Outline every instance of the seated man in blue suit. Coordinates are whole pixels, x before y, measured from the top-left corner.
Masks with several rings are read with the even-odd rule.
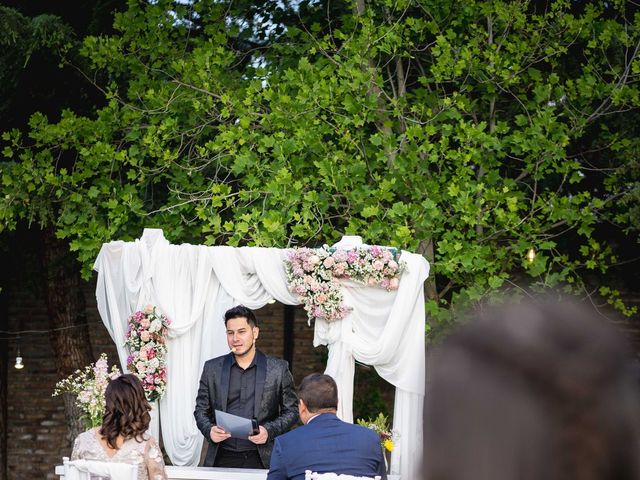
[[[305,470],[322,473],[328,472],[371,477],[379,475],[386,480],[385,466],[379,437],[373,430],[341,421],[336,415],[338,400],[337,384],[330,376],[322,374],[311,374],[303,379],[298,390],[300,418],[305,425],[276,438],[267,480],[304,480]]]

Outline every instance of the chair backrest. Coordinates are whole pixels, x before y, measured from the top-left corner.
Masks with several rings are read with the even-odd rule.
[[[310,470],[305,470],[305,480],[381,480],[380,476],[371,477],[361,476],[355,476],[344,474],[338,474],[330,472],[321,473],[313,472]]]
[[[68,457],[63,457],[64,475],[64,480],[89,480],[95,478],[115,480],[137,480],[137,466],[130,464],[114,462],[107,462],[88,460],[78,460],[70,461]]]

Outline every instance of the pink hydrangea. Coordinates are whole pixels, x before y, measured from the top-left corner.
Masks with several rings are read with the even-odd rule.
[[[358,260],[359,256],[357,252],[358,251],[352,250],[347,253],[347,261],[349,264],[353,264],[354,263]]]
[[[349,251],[349,253],[346,251],[342,249],[338,249],[333,253],[332,257],[333,256],[336,262],[343,262],[347,261],[349,254],[350,253],[354,251]]]

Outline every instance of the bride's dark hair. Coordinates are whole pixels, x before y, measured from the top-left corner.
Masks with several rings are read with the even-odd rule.
[[[148,429],[150,421],[150,405],[145,397],[143,388],[139,379],[131,374],[124,374],[110,381],[107,386],[105,395],[106,405],[100,434],[112,449],[117,449],[117,437],[121,434],[125,439],[134,438],[138,441],[143,441],[143,435]]]

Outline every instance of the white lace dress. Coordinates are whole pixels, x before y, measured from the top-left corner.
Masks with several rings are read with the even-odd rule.
[[[148,434],[144,434],[142,443],[134,439],[129,439],[124,442],[121,448],[114,453],[108,453],[100,442],[98,426],[81,434],[75,439],[71,460],[77,460],[82,459],[109,462],[117,462],[137,465],[138,471],[138,480],[167,480],[162,454],[156,440]]]

